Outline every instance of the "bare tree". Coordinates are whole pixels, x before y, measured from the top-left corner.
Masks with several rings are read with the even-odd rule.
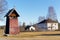
[[[7,1],[5,0],[0,0],[0,20],[3,20],[2,16],[3,18],[4,14],[6,11],[8,7],[7,6]]]
[[[39,16],[38,18],[38,22],[40,22],[46,18],[43,16]]]
[[[50,6],[48,9],[48,13],[46,18],[48,19],[48,18],[52,20],[57,21],[57,16],[55,12],[54,7]]]

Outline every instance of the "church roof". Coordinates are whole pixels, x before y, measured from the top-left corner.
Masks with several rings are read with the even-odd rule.
[[[55,21],[50,19],[47,19],[43,20],[37,24],[44,23],[58,23],[58,21]]]
[[[19,16],[19,15],[15,9],[14,7],[13,9],[9,10],[7,14],[4,16],[6,17],[13,13],[14,12],[18,18]]]
[[[47,23],[58,23],[58,20],[47,19],[47,21],[46,19]]]

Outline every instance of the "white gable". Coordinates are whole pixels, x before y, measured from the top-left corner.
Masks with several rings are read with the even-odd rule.
[[[47,23],[47,26],[48,30],[58,30],[58,23]]]
[[[30,31],[34,30],[35,32],[35,27],[31,26],[29,29]]]

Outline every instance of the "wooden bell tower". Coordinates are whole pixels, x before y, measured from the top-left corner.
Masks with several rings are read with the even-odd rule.
[[[18,19],[19,15],[14,8],[10,10],[9,10],[7,14],[5,15],[6,19],[6,25],[5,30],[5,34],[14,34],[12,35],[17,34],[21,31],[20,30],[18,24]]]

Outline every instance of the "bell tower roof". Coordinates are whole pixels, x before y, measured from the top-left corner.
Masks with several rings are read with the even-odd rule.
[[[19,17],[19,15],[15,9],[16,8],[12,8],[12,9],[8,11],[8,13],[4,16],[6,17],[14,13],[16,16],[17,17]]]

